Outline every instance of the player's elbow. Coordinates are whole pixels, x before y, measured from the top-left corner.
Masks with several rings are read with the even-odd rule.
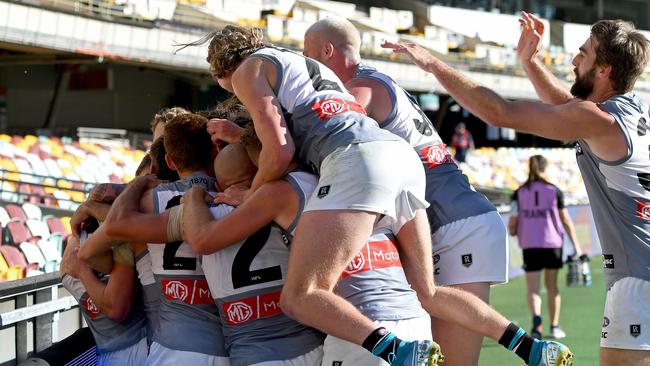
[[[102,309],[106,316],[113,321],[118,323],[123,321],[129,316],[131,309],[131,299],[121,298],[123,299],[117,298],[112,300],[110,304],[104,309]]]

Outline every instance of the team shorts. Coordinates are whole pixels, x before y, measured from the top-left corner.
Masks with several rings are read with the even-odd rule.
[[[97,355],[97,365],[100,366],[122,365],[129,366],[138,366],[146,363],[148,351],[147,339],[143,337],[139,342],[129,347],[115,351],[102,353]]]
[[[375,356],[363,347],[336,337],[328,335],[325,339],[323,350],[323,359],[322,366],[387,366],[390,365],[380,358]],[[416,318],[394,321],[374,321],[379,326],[384,327],[388,330],[393,332],[396,336],[403,340],[409,341],[420,340],[432,340],[431,329],[431,322],[428,314]]]
[[[563,265],[563,252],[562,248],[531,248],[522,250],[523,256],[523,271],[528,272],[540,271],[543,269],[560,269]]]
[[[632,277],[625,277],[615,282],[613,286],[607,291],[600,346],[604,348],[650,351],[650,311],[648,311],[650,302],[650,281]]]
[[[501,217],[496,211],[492,211],[452,222],[441,227],[432,234],[433,255],[436,284],[446,286],[470,283],[487,282],[493,284],[508,282],[509,249],[507,232]]]
[[[297,357],[289,360],[285,360],[271,361],[253,364],[252,366],[313,366],[320,365],[322,361],[323,355],[323,346],[320,346],[307,353]]]
[[[348,145],[337,148],[323,160],[320,170],[320,177],[317,187],[308,200],[304,211],[331,210],[356,210],[374,212],[393,218],[393,230],[396,234],[403,224],[413,219],[416,210],[428,207],[425,197],[425,174],[419,157],[405,141],[377,141]]]
[[[174,350],[166,347],[154,341],[151,345],[149,355],[146,361],[146,365],[155,366],[190,366],[229,366],[229,359],[226,357],[222,357],[194,352]]]

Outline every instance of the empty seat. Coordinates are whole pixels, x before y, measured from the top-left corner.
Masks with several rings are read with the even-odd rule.
[[[8,281],[13,280],[20,279],[24,277],[24,268],[18,265],[10,266],[7,262],[2,254],[0,254],[0,280],[6,280]]]
[[[18,245],[29,263],[38,263],[38,267],[41,269],[44,269],[47,262],[41,251],[39,247],[36,243],[28,242],[23,242]]]
[[[37,237],[44,239],[49,239],[50,233],[47,223],[39,220],[32,219],[28,219],[26,224],[32,236]]]
[[[16,247],[9,245],[0,245],[0,252],[3,256],[7,263],[9,267],[17,266],[23,269],[23,276],[29,276],[37,274],[42,274],[43,272],[38,269],[38,263],[30,263],[28,264],[22,252]]]
[[[57,234],[63,236],[69,234],[65,227],[65,226],[61,219],[57,217],[51,216],[46,218],[46,221],[51,234]]]
[[[21,206],[28,219],[32,219],[40,221],[42,218],[42,213],[41,208],[33,204],[29,203],[25,203]]]
[[[5,208],[9,215],[12,219],[19,219],[24,222],[28,219],[21,207],[15,204],[6,204]]]
[[[28,241],[31,237],[28,229],[25,225],[25,223],[19,220],[11,220],[7,225],[6,230],[5,243],[13,244],[18,245],[23,242]]]
[[[9,215],[5,209],[3,208],[5,207],[0,207],[0,225],[4,228],[11,219]]]

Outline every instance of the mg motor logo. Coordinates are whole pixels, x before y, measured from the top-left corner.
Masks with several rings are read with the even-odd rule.
[[[185,301],[189,293],[188,287],[180,281],[170,281],[166,283],[166,284],[163,290],[166,295],[174,300],[178,300]]]
[[[238,324],[243,323],[247,321],[252,317],[253,313],[253,309],[247,304],[243,302],[235,302],[228,305],[227,311],[227,315],[229,323]]]
[[[342,112],[344,105],[341,100],[333,99],[328,99],[324,101],[323,101],[320,107],[321,113],[326,116],[332,116]]]
[[[642,202],[637,202],[637,216],[643,219],[650,219],[650,202],[646,203]]]
[[[447,149],[445,144],[436,144],[438,145],[433,145],[422,148],[420,152],[424,159],[427,166],[431,169],[443,164],[454,162]]]
[[[88,298],[84,300],[84,307],[87,313],[91,318],[93,320],[95,320],[100,311],[96,305],[89,296]]]
[[[365,263],[365,259],[361,251],[355,255],[355,256],[347,267],[346,270],[347,273],[354,273],[359,271],[364,268]]]

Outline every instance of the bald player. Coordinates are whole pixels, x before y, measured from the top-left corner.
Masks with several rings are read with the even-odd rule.
[[[507,282],[508,255],[507,234],[502,220],[495,208],[484,196],[473,189],[467,179],[454,162],[433,125],[412,97],[386,74],[361,63],[360,51],[360,35],[354,26],[345,18],[329,17],[313,24],[305,33],[304,54],[321,62],[333,70],[368,113],[382,128],[392,132],[407,141],[417,152],[425,169],[426,181],[426,199],[431,205],[426,209],[431,228],[436,284],[453,286],[471,293],[488,303],[490,284]],[[511,348],[511,338],[524,331],[494,312],[490,312],[489,323],[482,322],[483,329],[476,324],[468,328],[462,326],[445,313],[445,309],[449,304],[442,303],[442,297],[436,296],[427,310],[432,316],[432,329],[435,339],[445,352],[447,365],[477,365],[484,335],[501,342],[506,348]],[[527,335],[520,335],[525,347],[517,347],[518,355],[528,363],[539,355],[530,355],[534,341]]]

